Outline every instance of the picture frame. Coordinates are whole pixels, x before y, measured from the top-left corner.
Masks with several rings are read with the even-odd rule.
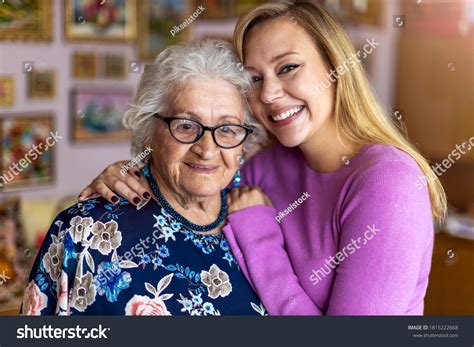
[[[384,6],[383,1],[375,0],[340,0],[342,1],[341,5],[344,11],[344,20],[356,24],[362,24],[374,26],[382,26],[382,18]]]
[[[71,139],[73,143],[105,143],[130,141],[130,132],[122,126],[122,117],[132,101],[133,93],[131,89],[115,89],[95,87],[79,87],[71,90],[70,96],[72,137]]]
[[[28,98],[33,99],[53,99],[56,95],[56,71],[49,69],[34,69],[28,73],[27,82],[27,92]]]
[[[64,0],[65,36],[66,40],[72,42],[82,41],[103,42],[122,42],[126,43],[135,41],[137,34],[137,0],[126,0],[104,1]]]
[[[198,5],[202,5],[206,10],[200,15],[201,19],[208,20],[221,20],[236,17],[236,6],[237,8],[236,0],[196,0],[193,2],[196,9]],[[242,2],[247,3],[252,1],[245,0]]]
[[[173,36],[170,31],[175,27],[179,27],[190,14],[190,6],[191,0],[141,0],[138,7],[139,19],[139,30],[138,45],[139,57],[144,60],[151,60],[158,54],[167,47],[176,43],[190,40],[192,31],[191,26],[188,26],[177,34]]]
[[[72,59],[72,74],[74,78],[81,79],[92,79],[97,77],[97,55],[93,52],[74,52]]]
[[[55,142],[49,139],[55,140],[52,136],[54,125],[53,115],[49,113],[32,114],[34,113],[26,113],[24,114],[18,114],[0,115],[0,191],[10,191],[41,186],[55,182],[54,166],[55,160]]]
[[[0,106],[13,106],[15,102],[15,82],[13,77],[11,76],[0,76]]]
[[[124,54],[110,53],[106,53],[103,57],[104,74],[105,78],[112,79],[125,79],[127,74],[126,61],[126,57]]]
[[[236,0],[234,6],[234,12],[231,14],[236,17],[239,17],[243,15],[247,12],[255,7],[264,3],[268,1],[266,0]]]
[[[2,9],[0,12],[0,40],[19,41],[51,41],[53,37],[52,18],[52,0],[32,0],[30,1],[5,1],[0,4]]]

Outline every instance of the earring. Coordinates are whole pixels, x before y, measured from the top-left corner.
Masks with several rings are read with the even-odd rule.
[[[236,173],[234,177],[233,182],[234,187],[240,187],[241,181],[241,177],[240,168]],[[244,160],[242,156],[239,161],[240,166],[242,166],[245,160]]]

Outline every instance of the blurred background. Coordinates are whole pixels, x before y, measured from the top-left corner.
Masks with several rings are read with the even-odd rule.
[[[128,133],[120,125],[121,116],[133,97],[140,74],[153,57],[169,45],[177,42],[212,37],[230,40],[238,16],[263,1],[202,0],[0,0],[0,315],[17,314],[29,269],[44,235],[57,213],[74,202],[79,192],[110,163],[130,158]],[[425,315],[474,315],[474,149],[474,44],[474,0],[326,0],[325,2],[341,21],[358,51],[372,38],[380,45],[362,61],[374,88],[396,122],[407,129],[410,138],[434,166],[441,165],[437,172],[447,192],[450,208],[448,220],[437,231],[429,286],[425,304]]]

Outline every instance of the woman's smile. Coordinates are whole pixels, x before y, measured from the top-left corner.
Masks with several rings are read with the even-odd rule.
[[[292,106],[278,109],[276,112],[272,112],[269,116],[272,122],[275,127],[282,127],[291,123],[299,117],[302,113],[305,107],[301,105],[302,106]]]
[[[202,164],[196,163],[185,162],[185,164],[193,173],[202,174],[214,174],[218,170],[219,166],[215,165]]]

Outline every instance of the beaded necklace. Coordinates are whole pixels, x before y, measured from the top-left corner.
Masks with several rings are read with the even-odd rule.
[[[227,208],[226,191],[225,189],[221,191],[221,207],[219,215],[217,219],[213,223],[206,225],[201,225],[195,224],[190,221],[177,212],[167,201],[164,197],[160,191],[152,174],[149,167],[149,162],[143,168],[143,173],[149,184],[153,192],[157,198],[163,208],[167,211],[180,223],[184,226],[192,230],[200,232],[206,232],[212,230],[221,225],[225,218],[227,214]]]

